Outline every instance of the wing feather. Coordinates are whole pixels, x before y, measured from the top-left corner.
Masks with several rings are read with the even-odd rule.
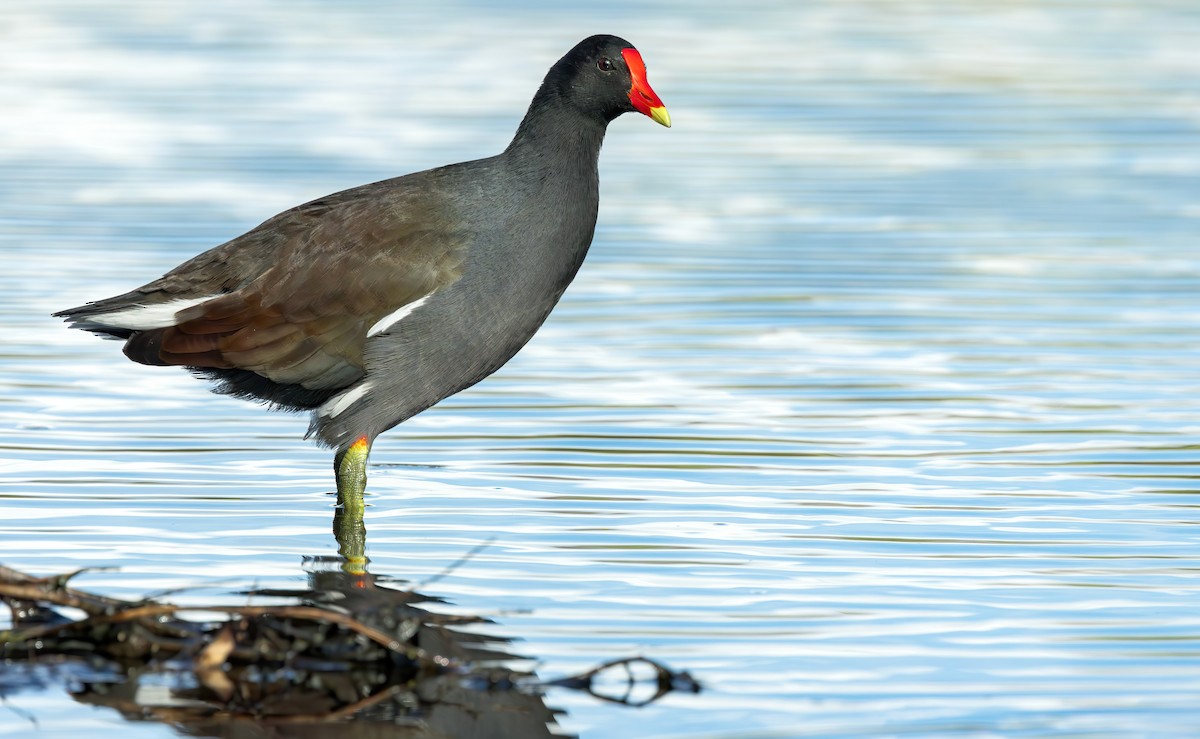
[[[356,382],[364,373],[363,352],[368,330],[381,319],[459,279],[468,236],[453,229],[451,215],[431,197],[407,187],[381,193],[384,182],[318,200],[279,215],[239,238],[199,256],[133,293],[103,302],[121,306],[120,298],[152,303],[210,294],[215,297],[175,313],[174,325],[131,333],[125,353],[137,361],[209,369],[249,371],[280,385],[298,385],[308,389],[336,389]]]

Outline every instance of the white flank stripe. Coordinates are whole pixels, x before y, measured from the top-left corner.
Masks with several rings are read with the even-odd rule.
[[[346,410],[363,396],[371,388],[371,382],[364,381],[331,398],[319,407],[318,414],[324,417],[334,417]]]
[[[410,314],[425,303],[429,299],[433,293],[429,293],[419,299],[404,305],[395,311],[384,317],[371,326],[366,335],[368,337],[374,336],[387,330],[393,325]]]
[[[189,299],[178,299],[155,304],[137,306],[112,312],[94,315],[87,318],[88,322],[110,327],[140,330],[163,328],[176,325],[175,314],[180,311],[219,296],[209,295],[204,297]]]

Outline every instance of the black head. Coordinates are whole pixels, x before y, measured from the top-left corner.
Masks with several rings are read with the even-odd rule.
[[[640,112],[669,128],[670,119],[665,107],[646,79],[646,70],[639,52],[628,42],[618,37],[609,35],[596,35],[581,41],[551,68],[543,84],[544,88],[552,89],[559,97],[588,115],[597,116],[607,122],[626,112]]]

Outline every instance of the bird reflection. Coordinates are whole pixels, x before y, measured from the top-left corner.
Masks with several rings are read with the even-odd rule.
[[[350,575],[366,575],[368,560],[365,553],[366,547],[366,532],[364,520],[365,504],[363,491],[339,489],[337,495],[337,503],[333,520],[333,532],[338,545],[338,552],[341,558],[341,570]]]

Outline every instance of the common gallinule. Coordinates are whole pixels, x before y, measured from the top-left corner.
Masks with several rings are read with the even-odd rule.
[[[625,112],[638,111],[669,128],[670,115],[648,83],[640,52],[622,38],[598,34],[581,42],[550,68],[509,146],[497,156],[437,168],[336,193],[284,211],[242,235],[188,260],[161,278],[128,293],[57,313],[74,327],[125,340],[125,356],[144,365],[181,365],[216,382],[215,391],[264,402],[275,408],[313,411],[308,436],[337,450],[334,463],[339,493],[361,493],[366,485],[366,459],[375,436],[484,378],[507,362],[537,331],[577,272],[592,240],[598,210],[598,155],[608,123]]]

